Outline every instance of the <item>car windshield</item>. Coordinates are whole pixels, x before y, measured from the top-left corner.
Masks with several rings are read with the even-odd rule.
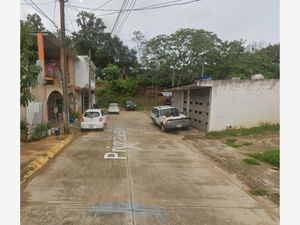
[[[129,100],[125,102],[128,104],[133,104],[133,102]]]
[[[100,113],[99,112],[89,111],[90,112],[85,112],[84,115],[84,117],[89,118],[93,118],[101,116],[100,115]]]
[[[113,103],[109,104],[109,107],[117,107],[119,105],[116,103]]]
[[[169,109],[164,109],[160,110],[160,115],[163,116],[168,116],[166,117],[173,116],[179,116],[180,114],[179,110],[176,108],[167,108]]]

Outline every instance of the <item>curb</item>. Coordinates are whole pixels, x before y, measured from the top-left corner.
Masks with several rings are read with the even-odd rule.
[[[21,177],[21,185],[22,185],[34,174],[39,170],[52,158],[53,158],[67,145],[75,136],[74,134],[70,134],[67,138],[63,140],[59,143],[55,145],[48,150],[44,156],[41,156],[36,159],[22,170],[27,172]]]

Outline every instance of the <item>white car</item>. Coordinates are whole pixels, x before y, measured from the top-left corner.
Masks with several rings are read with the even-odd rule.
[[[107,123],[107,118],[104,111],[100,109],[87,109],[84,113],[81,119],[81,129],[104,129],[104,128]]]
[[[165,132],[165,131],[173,129],[188,129],[190,126],[190,118],[179,112],[180,111],[176,108],[171,106],[157,106],[153,108],[150,116],[154,124],[155,124],[161,127],[161,130]]]
[[[110,103],[108,107],[108,113],[119,113],[120,112],[119,107],[117,103]]]

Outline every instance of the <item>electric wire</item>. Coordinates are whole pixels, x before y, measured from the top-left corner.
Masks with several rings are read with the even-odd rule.
[[[123,2],[120,10],[119,11],[117,18],[115,22],[111,31],[111,35],[112,35],[119,20],[121,13],[122,15],[122,10],[123,10],[125,5],[127,2],[127,0],[123,0]]]
[[[126,9],[128,10],[121,10],[124,11],[137,11],[153,9],[165,8],[167,7],[184,5],[189,4],[195,2],[204,1],[202,0],[193,0],[179,3],[184,0],[172,0],[174,1],[170,1],[162,3],[151,5],[146,6],[138,8],[130,9],[132,10]],[[76,5],[70,4],[70,6],[76,8],[81,9],[98,11],[109,12],[120,12],[120,10],[116,9],[100,9],[88,7],[83,7]],[[173,3],[174,4],[169,4],[169,3]]]
[[[54,21],[38,6],[36,5],[34,1],[30,0],[23,0],[27,3],[28,3],[28,5],[38,12],[51,22],[55,27],[55,28],[59,28],[58,27]],[[30,1],[31,3],[27,2]]]
[[[52,0],[51,2],[37,3],[35,4],[38,5],[49,5],[54,3]],[[21,3],[21,5],[28,5],[28,3]],[[23,1],[27,2],[24,0],[23,0]]]
[[[71,19],[70,15],[68,11],[68,9],[69,8],[65,7],[66,12],[70,22],[71,20]],[[70,23],[74,32],[75,32],[76,29],[74,27],[73,22]],[[66,23],[66,26],[68,26],[68,23]]]
[[[112,36],[116,36],[115,35],[117,32],[117,31],[122,23],[128,12],[129,11],[124,11],[127,10],[131,7],[133,1],[129,0],[126,2],[126,4],[122,13],[118,22],[114,31],[114,34],[112,32]],[[127,9],[128,4],[129,6]]]
[[[113,0],[109,0],[107,1],[98,7],[92,10],[91,12],[92,12],[99,9],[103,7],[112,1]]]
[[[56,8],[56,4],[57,0],[53,0],[55,1],[54,7],[54,11],[53,15],[54,13],[53,17],[53,21],[55,21]]]
[[[132,11],[127,11],[127,13],[124,18],[122,22],[121,21],[121,25],[120,25],[118,30],[116,31],[115,36],[119,34],[124,26],[124,25],[128,18],[131,12]],[[132,9],[134,6],[136,2],[136,0],[133,0],[130,6],[129,5],[129,9]]]

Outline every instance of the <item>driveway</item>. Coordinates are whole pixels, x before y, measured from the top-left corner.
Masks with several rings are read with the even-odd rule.
[[[85,132],[65,148],[55,160],[32,179],[22,191],[21,214],[21,224],[26,225],[72,225],[91,224],[116,225],[134,224],[139,225],[169,224],[188,225],[225,225],[270,225],[279,224],[279,219],[273,212],[273,204],[264,204],[251,196],[244,191],[241,184],[236,178],[217,167],[207,158],[182,139],[180,132],[174,133],[162,133],[159,128],[153,125],[148,115],[142,112],[122,112],[118,115],[109,115],[107,128],[103,131],[91,131]],[[112,151],[114,137],[118,142],[126,140],[126,150],[116,154],[127,159],[104,159],[105,154]],[[116,129],[125,131],[126,135],[122,140],[113,133]]]

